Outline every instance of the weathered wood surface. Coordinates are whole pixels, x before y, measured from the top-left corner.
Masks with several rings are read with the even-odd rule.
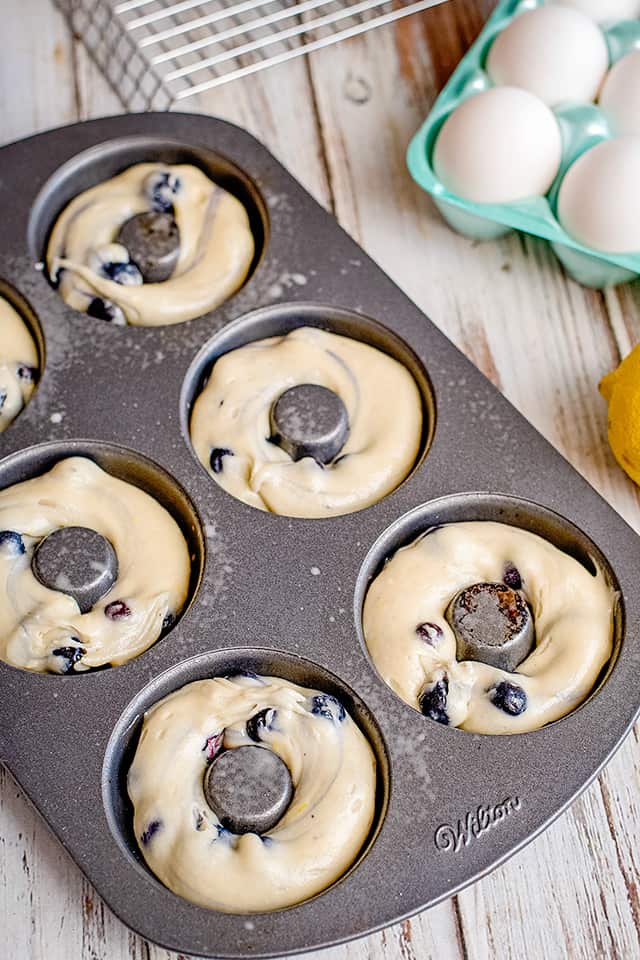
[[[640,339],[640,288],[637,284],[602,294],[586,290],[566,279],[544,244],[515,236],[481,246],[451,233],[407,174],[404,161],[405,146],[458,59],[478,31],[492,3],[454,0],[449,5],[218,90],[189,107],[229,118],[257,135],[402,287],[631,524],[640,529],[639,493],[615,465],[606,443],[606,410],[596,391],[598,379]],[[599,779],[557,823],[506,865],[454,898],[388,931],[321,954],[329,960],[481,960],[485,958],[640,958],[640,854],[635,837],[640,833],[640,748],[635,730]],[[0,767],[0,958],[44,960],[169,960],[177,956],[140,940],[111,915],[5,772]],[[0,140],[5,142],[70,121],[122,111],[120,105],[48,0],[8,0],[3,6],[3,54],[0,60]]]

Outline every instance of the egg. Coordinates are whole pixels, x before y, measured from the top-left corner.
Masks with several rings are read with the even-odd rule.
[[[463,101],[447,118],[436,140],[433,156],[433,165],[436,176],[448,190],[466,200],[482,203],[506,203],[546,193],[559,170],[562,147],[559,127],[553,112],[536,97],[524,90],[508,87],[496,87],[478,93]]]
[[[640,135],[640,50],[635,50],[620,59],[612,68],[607,76],[599,98],[599,104],[608,119],[612,132],[616,135]]]
[[[546,5],[517,15],[497,37],[490,49],[486,63],[487,72],[494,84],[521,87],[535,94],[551,107],[567,101],[594,101],[608,67],[608,50],[604,35],[598,26],[583,13],[560,5]]]
[[[590,17],[597,22],[613,21],[640,18],[640,0],[554,0],[555,3],[576,9]]]
[[[626,136],[601,142],[581,155],[569,169],[562,182],[558,196],[558,218],[567,233],[584,245],[601,252],[622,254],[640,252],[640,192],[637,187],[640,182],[640,136]]]

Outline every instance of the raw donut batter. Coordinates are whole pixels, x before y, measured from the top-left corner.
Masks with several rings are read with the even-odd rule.
[[[247,276],[254,254],[254,242],[246,210],[240,201],[216,184],[195,166],[143,163],[132,166],[117,176],[81,193],[63,210],[53,229],[47,251],[47,266],[52,279],[58,279],[61,296],[73,308],[118,324],[163,325],[179,323],[201,315],[217,306],[239,289]],[[173,214],[179,231],[179,256],[173,273],[163,282],[143,282],[143,276],[124,245],[117,241],[120,228],[133,217],[151,210],[161,214]]]
[[[38,352],[32,336],[23,320],[13,307],[7,301],[0,297],[0,433],[4,431],[27,403],[33,391],[38,371]]]
[[[147,864],[163,883],[179,895],[205,907],[235,913],[272,910],[295,904],[325,889],[348,869],[364,845],[373,823],[376,788],[375,756],[363,734],[335,698],[275,677],[237,676],[192,682],[155,705],[145,716],[143,730],[128,777],[128,791],[134,807],[134,831]],[[254,833],[233,834],[223,828],[204,797],[203,780],[206,769],[221,748],[230,749],[257,743],[280,756],[290,771],[294,792],[290,805],[275,827],[262,836]]]
[[[161,505],[140,489],[105,472],[92,461],[78,456],[62,460],[45,474],[0,490],[0,658],[11,665],[34,671],[61,673],[79,672],[107,664],[120,665],[149,648],[185,603],[190,575],[190,560],[187,545],[177,523]],[[119,573],[111,588],[88,613],[81,614],[75,599],[65,593],[42,586],[30,567],[33,554],[41,540],[60,527],[83,526],[98,532],[112,544],[118,559]]]
[[[196,454],[220,486],[239,499],[256,508],[283,515],[310,518],[335,516],[359,510],[380,500],[402,482],[413,467],[419,451],[422,429],[422,404],[417,385],[408,370],[396,360],[365,343],[313,327],[300,327],[286,335],[254,342],[223,355],[215,362],[209,382],[195,402],[191,422],[191,437]],[[337,394],[347,409],[350,433],[344,447],[333,462],[323,466],[310,457],[295,461],[271,439],[270,413],[273,405],[287,388],[306,383],[321,385]]]
[[[579,562],[536,535],[519,528],[492,522],[459,522],[436,529],[396,553],[372,583],[365,600],[363,615],[364,636],[373,660],[384,681],[410,705],[443,722],[475,732],[493,734],[517,733],[534,730],[571,712],[588,695],[612,653],[612,618],[615,595],[600,570],[593,577]],[[479,662],[456,660],[456,638],[444,613],[456,593],[476,583],[502,581],[521,591],[533,613],[537,645],[512,674]]]

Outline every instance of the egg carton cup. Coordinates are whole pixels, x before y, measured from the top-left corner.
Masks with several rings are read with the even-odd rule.
[[[430,113],[410,143],[407,154],[408,167],[415,181],[432,196],[440,213],[453,229],[474,239],[495,239],[516,230],[548,240],[555,254],[570,275],[583,285],[600,288],[634,280],[640,273],[640,254],[606,254],[580,244],[563,229],[556,216],[558,194],[562,180],[571,165],[588,149],[614,136],[606,116],[596,104],[575,102],[558,106],[553,111],[559,123],[562,139],[562,159],[558,173],[548,193],[516,202],[493,204],[470,202],[449,191],[436,176],[432,162],[433,152],[438,135],[447,117],[466,99],[493,86],[484,65],[494,40],[517,14],[544,5],[544,0],[502,0],[497,6],[478,38],[462,59],[438,97]],[[602,25],[609,52],[611,66],[632,50],[640,48],[640,21],[607,21]]]
[[[0,757],[73,858],[116,915],[142,936],[179,952],[227,958],[282,956],[337,943],[372,932],[446,898],[509,857],[559,815],[596,775],[626,734],[639,711],[640,541],[632,530],[435,327],[256,140],[240,129],[211,118],[172,113],[118,116],[65,127],[1,148],[0,291],[16,304],[34,331],[41,353],[41,378],[30,403],[0,439],[0,489],[44,472],[66,455],[88,455],[110,472],[148,491],[172,513],[188,540],[193,566],[189,602],[172,629],[144,654],[122,666],[69,676],[28,673],[0,662]],[[377,809],[370,836],[354,866],[328,890],[296,906],[268,913],[232,914],[207,910],[172,894],[149,871],[136,844],[125,781],[146,708],[189,681],[249,669],[333,693],[341,699],[369,740],[378,762]],[[514,736],[474,735],[432,722],[402,701],[380,678],[366,651],[360,616],[367,586],[390,554],[434,525],[473,519],[499,520],[539,533],[589,567],[598,562],[619,598],[614,615],[614,656],[591,697],[569,716],[535,732]],[[218,355],[253,340],[285,332],[306,323],[369,342],[405,363],[415,378],[423,400],[425,426],[419,458],[411,474],[392,494],[365,510],[337,518],[302,520],[260,512],[231,497],[214,482],[194,455],[187,430],[192,403]],[[113,326],[69,308],[48,281],[41,265],[50,227],[72,196],[139,161],[195,162],[246,204],[256,239],[255,267],[243,288],[219,309],[184,324],[155,328]]]

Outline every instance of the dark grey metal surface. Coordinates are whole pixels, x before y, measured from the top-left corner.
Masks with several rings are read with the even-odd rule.
[[[456,653],[458,660],[469,660],[480,661],[509,672],[513,671],[530,652],[535,642],[535,632],[532,614],[525,600],[519,593],[502,583],[478,583],[462,590],[454,597],[447,612],[447,617],[456,635]]]
[[[204,791],[207,802],[225,828],[236,834],[252,833],[263,834],[274,827],[285,813],[291,801],[293,790],[290,772],[283,760],[275,752],[258,746],[248,745],[225,751],[217,755],[206,771],[204,781]]]
[[[29,407],[0,438],[0,488],[45,470],[65,454],[82,453],[155,495],[182,524],[194,558],[190,605],[166,636],[142,656],[122,667],[76,676],[33,675],[0,663],[0,756],[112,910],[139,933],[179,952],[232,958],[278,956],[344,940],[371,931],[442,899],[504,860],[556,817],[589,782],[619,744],[638,712],[640,540],[600,497],[496,391],[264,149],[244,131],[204,116],[146,114],[93,121],[44,134],[1,149],[0,290],[27,311],[46,363]],[[356,865],[334,887],[298,906],[268,914],[232,915],[210,912],[175,896],[149,873],[134,842],[125,779],[145,708],[188,681],[241,669],[280,675],[339,696],[369,737],[379,762],[378,812],[370,840]],[[367,654],[361,631],[361,606],[368,582],[388,555],[429,527],[456,520],[485,518],[514,523],[545,536],[589,566],[596,558],[621,592],[615,620],[616,657],[593,696],[571,715],[534,733],[500,737],[473,735],[432,722],[401,701],[380,679]],[[216,355],[249,340],[284,332],[306,322],[368,341],[404,361],[419,382],[427,415],[420,460],[410,477],[384,501],[358,513],[326,520],[299,520],[258,512],[227,495],[194,458],[188,436],[188,410]],[[52,219],[73,195],[136,161],[196,162],[246,202],[259,245],[253,272],[243,289],[212,314],[181,325],[154,329],[115,326],[69,310],[38,268]]]
[[[97,601],[108,592],[118,576],[118,560],[112,545],[106,538],[90,528],[72,526],[55,530],[40,542],[34,553],[31,564],[34,574],[43,585],[71,596],[75,599],[82,613],[88,613]]]
[[[271,411],[272,441],[286,451],[295,462],[309,456],[324,465],[331,463],[338,455],[345,443],[349,433],[349,424],[347,411],[341,399],[335,392],[317,384],[300,384],[285,391],[274,404]]]
[[[127,249],[131,260],[138,268],[145,282],[150,283],[163,282],[170,277],[177,264],[180,253],[180,233],[176,220],[171,212],[153,210],[137,214],[125,222],[118,232],[117,241]]]

